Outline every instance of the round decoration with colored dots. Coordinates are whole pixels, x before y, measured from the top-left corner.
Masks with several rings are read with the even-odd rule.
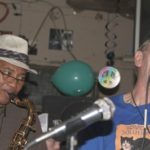
[[[102,87],[107,88],[109,89],[114,88],[120,83],[120,79],[121,79],[119,71],[115,68],[114,67],[106,66],[108,67],[104,67],[99,73],[98,77],[98,81]]]

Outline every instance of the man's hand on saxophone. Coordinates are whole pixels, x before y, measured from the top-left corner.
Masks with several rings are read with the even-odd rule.
[[[46,140],[47,149],[50,150],[60,150],[60,142],[56,141],[52,139],[47,139],[49,140]]]

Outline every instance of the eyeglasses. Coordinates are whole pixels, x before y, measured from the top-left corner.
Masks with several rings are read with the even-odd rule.
[[[18,82],[25,82],[26,78],[26,75],[21,75],[18,77],[17,78],[12,76],[12,71],[8,69],[4,70],[0,70],[0,72],[3,76],[4,79],[7,80],[10,78],[12,78],[16,80]]]

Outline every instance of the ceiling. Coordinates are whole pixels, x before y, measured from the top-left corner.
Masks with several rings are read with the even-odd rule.
[[[135,19],[136,9],[136,1],[141,2],[141,6],[140,21],[141,26],[140,29],[141,40],[144,40],[141,38],[150,37],[150,0],[66,0],[66,3],[75,10],[82,11],[86,10],[101,11],[113,13],[117,13],[124,17],[131,19]]]
[[[77,10],[81,11],[85,10],[89,10],[102,11],[113,13],[118,13],[123,16],[132,19],[134,18],[136,2],[136,0],[66,0],[67,4],[74,9]]]

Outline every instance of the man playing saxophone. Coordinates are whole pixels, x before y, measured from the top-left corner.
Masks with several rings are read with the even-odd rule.
[[[29,72],[36,74],[37,74],[37,72],[29,67],[28,62],[28,45],[27,41],[15,35],[7,34],[3,35],[0,35],[0,149],[3,150],[23,150],[24,144],[26,144],[26,142],[31,141],[37,137],[42,134],[40,124],[37,118],[37,116],[33,109],[31,104],[28,100],[21,102],[17,102],[18,100],[17,96],[20,91],[25,83],[26,75]],[[52,150],[56,150],[59,148],[59,144],[55,143],[53,146],[53,142],[51,139],[47,142],[47,147],[45,141],[33,147],[32,150],[42,150],[51,149],[52,146]],[[29,110],[23,109],[20,107],[24,107],[28,109]],[[34,128],[35,132],[32,131],[32,128]],[[29,115],[26,117],[24,116]],[[12,101],[13,103],[10,102]],[[27,113],[28,110],[28,115]],[[36,123],[35,121],[36,118]]]

